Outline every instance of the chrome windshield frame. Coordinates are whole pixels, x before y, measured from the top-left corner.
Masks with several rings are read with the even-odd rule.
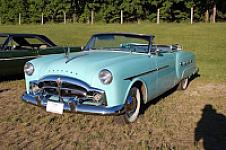
[[[154,37],[153,35],[138,34],[130,33],[97,33],[99,34],[94,34],[87,43],[83,50],[84,51],[89,51],[93,48],[91,48],[93,44],[93,42],[95,42],[96,37],[99,36],[110,35],[115,36],[113,35],[118,36],[122,36],[134,38],[142,39],[147,41],[148,43],[148,47],[147,52],[143,52],[146,53],[147,53],[147,54],[151,52],[151,49]]]

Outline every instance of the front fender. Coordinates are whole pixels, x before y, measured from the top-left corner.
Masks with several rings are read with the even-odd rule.
[[[143,96],[142,99],[144,103],[147,103],[148,99],[147,95],[148,97],[148,91],[147,86],[144,80],[142,79],[137,78],[137,79],[132,80],[130,83],[130,85],[129,85],[125,94],[124,100],[124,104],[125,104],[127,97],[129,94],[130,90],[135,84],[140,82],[140,84],[141,82],[143,87],[144,85],[144,91],[139,91],[142,92]]]

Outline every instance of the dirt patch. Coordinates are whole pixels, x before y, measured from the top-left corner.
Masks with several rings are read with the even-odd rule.
[[[207,83],[209,84],[204,84],[196,86],[196,89],[194,89],[184,92],[188,95],[193,96],[206,96],[214,98],[219,97],[225,97],[226,99],[226,86],[225,84],[213,83]]]
[[[198,129],[203,132],[200,128],[207,130],[209,129],[199,123],[202,120],[205,108],[210,105],[214,113],[210,115],[212,119],[203,121],[220,122],[225,119],[218,119],[219,115],[224,118],[226,115],[226,103],[225,105],[226,91],[225,93],[226,83],[219,84],[217,83],[204,83],[197,80],[192,81],[189,87],[186,91],[175,91],[163,98],[159,99],[157,103],[150,105],[134,124],[126,125],[119,125],[112,123],[112,116],[100,116],[65,113],[62,115],[47,113],[44,109],[24,103],[19,99],[24,91],[24,80],[5,82],[0,83],[0,132],[0,149],[72,149],[76,148],[89,149],[102,149],[106,148],[111,149],[146,149],[150,148],[155,149],[204,149],[207,141],[205,135],[200,135]],[[226,135],[221,124],[213,124],[220,130],[219,135],[214,135],[211,137],[213,146],[216,138],[223,140]],[[194,140],[199,134],[201,138]],[[211,135],[212,133],[207,133]]]

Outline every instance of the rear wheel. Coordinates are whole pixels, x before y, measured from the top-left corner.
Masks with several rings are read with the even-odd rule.
[[[140,99],[141,99],[141,95],[139,89],[136,87],[132,87],[134,88],[131,88],[129,93],[127,97],[127,100],[125,106],[125,114],[124,114],[120,116],[116,116],[114,117],[114,121],[116,121],[116,123],[130,123],[135,122],[138,117],[140,109],[141,104]]]
[[[184,78],[186,79],[181,80],[178,86],[178,90],[186,90],[188,86],[189,82],[189,78]]]

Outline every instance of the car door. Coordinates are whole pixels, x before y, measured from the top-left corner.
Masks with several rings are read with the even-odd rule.
[[[3,74],[3,76],[10,75],[15,75],[23,73],[23,68],[25,63],[30,60],[37,57],[37,50],[33,48],[30,44],[26,39],[26,36],[15,35],[8,38],[6,45],[6,49],[2,52],[1,61],[1,65],[3,65],[3,66],[2,70],[1,75]]]
[[[23,68],[25,63],[30,60],[36,57],[37,53],[37,51],[33,50],[24,50],[20,49],[22,50],[13,50],[1,51],[0,56],[0,65],[1,69],[0,76],[5,76],[14,75],[18,74],[23,73]]]
[[[157,55],[156,56],[156,61],[158,77],[157,78],[157,86],[158,94],[161,94],[168,90],[174,86],[175,76],[176,78],[175,63],[175,54],[171,52],[167,52],[161,53],[161,52]]]

